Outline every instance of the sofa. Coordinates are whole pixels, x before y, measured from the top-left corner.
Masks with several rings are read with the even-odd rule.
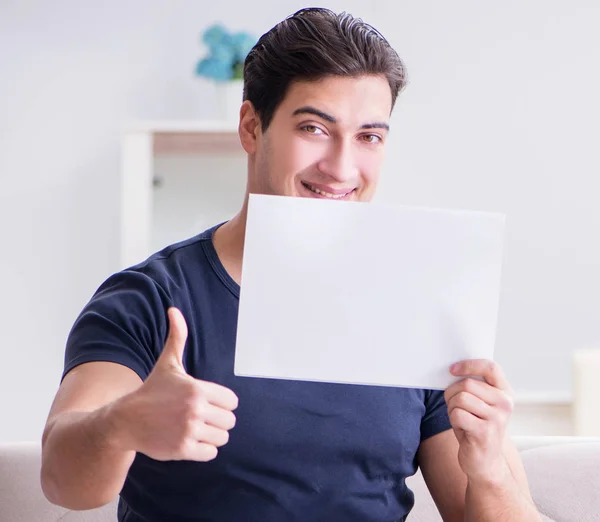
[[[527,472],[533,497],[545,521],[566,522],[600,522],[600,438],[564,437],[515,437],[514,441],[519,450]],[[99,509],[79,512],[70,511],[50,504],[42,494],[39,480],[40,464],[40,445],[34,442],[0,444],[0,522],[116,522],[116,501]],[[419,473],[406,481],[415,494],[415,506],[408,518],[408,522],[430,522],[442,520]]]

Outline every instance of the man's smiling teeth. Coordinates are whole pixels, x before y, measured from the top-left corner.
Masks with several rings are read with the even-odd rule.
[[[349,194],[352,190],[342,194],[333,194],[323,191],[312,186],[306,183],[303,183],[304,186],[311,191],[328,198],[335,199],[339,199],[344,197]]]

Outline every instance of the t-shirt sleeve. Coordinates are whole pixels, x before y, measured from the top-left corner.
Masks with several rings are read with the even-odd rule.
[[[425,390],[425,406],[426,410],[421,422],[421,442],[435,435],[452,427],[449,419],[447,405],[444,398],[444,392],[439,390]]]
[[[99,288],[77,318],[69,334],[66,345],[63,378],[71,370],[80,364],[96,361],[114,362],[132,368],[144,381],[151,371],[163,347],[167,334],[167,310],[170,300],[166,293],[152,278],[141,272],[126,270],[110,277]]]

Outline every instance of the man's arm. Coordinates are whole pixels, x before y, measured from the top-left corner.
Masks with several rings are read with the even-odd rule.
[[[493,483],[470,481],[462,470],[458,460],[459,444],[452,430],[448,430],[425,440],[419,448],[418,461],[425,481],[440,513],[445,522],[485,522],[489,521],[500,522],[535,522],[541,519],[531,499],[525,473],[517,451],[511,442],[505,441],[506,462],[510,471],[509,475],[505,474]]]
[[[93,362],[78,366],[66,375],[56,396],[47,421],[42,440],[42,459],[41,482],[45,496],[53,503],[72,509],[90,509],[106,504],[116,497],[123,486],[126,476],[135,456],[135,451],[120,449],[124,420],[127,416],[125,396],[140,387],[142,382],[139,376],[127,367],[107,362]]]
[[[72,370],[65,376],[51,410],[43,436],[41,482],[44,493],[51,502],[72,509],[91,509],[108,503],[119,494],[136,453],[141,452],[157,460],[184,460],[207,461],[215,458],[219,447],[228,442],[228,432],[235,424],[234,410],[239,401],[232,391],[220,385],[195,379],[187,374],[182,361],[187,335],[185,320],[177,309],[169,309],[170,328],[169,335],[163,350],[151,373],[144,382],[130,369],[114,363],[96,362],[83,364]]]
[[[466,514],[465,521],[470,522],[479,521],[518,522],[534,522],[541,521],[541,517],[531,497],[524,468],[517,450],[507,438],[505,442],[505,465],[496,478],[490,481],[482,480],[469,480],[466,495]]]
[[[467,377],[449,387],[444,395],[448,408],[448,413],[453,429],[427,439],[420,446],[418,459],[425,480],[445,522],[534,522],[542,520],[531,498],[524,469],[517,451],[506,435],[506,430],[513,408],[512,391],[499,366],[492,361],[482,360],[470,360],[454,365],[451,371],[455,376]],[[481,380],[470,378],[478,376]]]

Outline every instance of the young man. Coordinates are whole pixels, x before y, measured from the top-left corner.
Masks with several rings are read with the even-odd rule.
[[[50,501],[78,510],[103,505],[120,494],[119,520],[123,522],[234,521],[404,521],[414,502],[404,480],[420,468],[445,521],[538,521],[518,455],[505,436],[511,409],[510,388],[498,366],[488,361],[466,361],[452,370],[455,375],[483,377],[484,381],[468,378],[442,392],[422,390],[246,378],[233,376],[234,351],[247,201],[232,220],[156,254],[143,263],[108,278],[77,319],[67,342],[64,376],[43,435],[42,487]],[[391,110],[405,80],[403,64],[381,35],[360,20],[319,9],[307,9],[283,21],[261,38],[244,63],[245,99],[240,112],[239,136],[248,156],[248,193],[369,201],[377,185]]]

